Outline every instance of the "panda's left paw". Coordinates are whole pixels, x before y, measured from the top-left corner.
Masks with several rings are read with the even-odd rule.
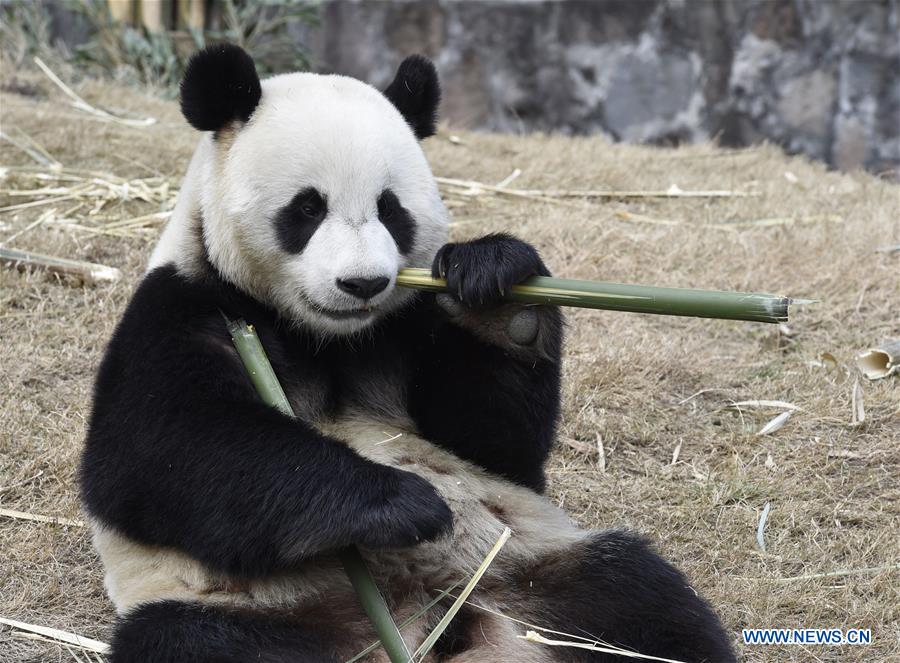
[[[499,233],[462,243],[448,243],[438,251],[432,265],[432,275],[437,278],[446,278],[449,294],[466,306],[472,308],[492,308],[498,306],[510,288],[531,276],[550,276],[549,272],[533,246],[508,234]]]

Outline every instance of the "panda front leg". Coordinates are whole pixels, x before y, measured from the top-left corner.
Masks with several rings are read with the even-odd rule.
[[[534,490],[544,490],[543,465],[552,444],[559,411],[562,320],[558,307],[508,304],[502,299],[512,286],[533,275],[550,275],[534,247],[507,234],[495,234],[467,242],[446,245],[437,252],[432,268],[433,275],[446,278],[449,294],[435,297],[428,331],[419,342],[413,378],[409,390],[409,411],[423,436],[467,460]]]
[[[436,538],[453,527],[450,509],[428,481],[416,475],[367,460],[340,441],[322,434],[311,423],[285,416],[260,400],[221,320],[216,300],[199,285],[160,269],[145,277],[109,344],[96,384],[94,406],[79,473],[85,509],[103,526],[136,542],[180,550],[215,572],[248,580],[290,570],[320,553],[354,545],[372,548],[402,548]],[[287,344],[259,312],[250,308],[277,370],[288,371],[284,358]]]
[[[540,358],[558,362],[561,346],[561,316],[557,307],[511,303],[504,304],[503,299],[513,286],[532,276],[550,276],[549,271],[533,246],[508,234],[501,233],[490,235],[464,243],[453,243],[443,246],[436,255],[432,267],[432,276],[446,279],[449,294],[438,295],[437,302],[456,324],[465,328],[481,339],[524,361]]]

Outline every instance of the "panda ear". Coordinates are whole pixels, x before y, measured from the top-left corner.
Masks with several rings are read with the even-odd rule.
[[[198,52],[189,60],[181,86],[181,111],[192,126],[201,131],[217,131],[233,120],[248,121],[261,98],[261,86],[252,58],[238,46],[227,44],[216,44]]]
[[[441,95],[440,85],[435,67],[429,59],[420,55],[413,55],[406,58],[400,65],[394,80],[383,93],[400,112],[420,140],[436,134],[437,111]]]

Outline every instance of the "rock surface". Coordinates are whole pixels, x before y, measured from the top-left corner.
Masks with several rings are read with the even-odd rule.
[[[714,139],[726,145],[743,145],[767,140],[844,169],[864,167],[879,172],[900,166],[900,0],[744,0],[740,2],[703,0],[425,0],[327,0],[322,7],[322,25],[316,29],[294,26],[298,40],[307,45],[319,70],[349,74],[385,87],[403,56],[421,51],[435,60],[445,85],[442,115],[455,126],[507,132],[556,131],[571,133],[602,132],[618,140],[665,144]]]

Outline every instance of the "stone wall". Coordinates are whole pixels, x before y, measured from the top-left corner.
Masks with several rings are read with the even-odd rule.
[[[411,52],[427,53],[439,67],[445,90],[442,114],[455,126],[510,132],[541,130],[574,133],[601,132],[619,140],[666,144],[714,139],[726,145],[743,145],[768,140],[845,169],[863,167],[878,171],[900,168],[900,0],[325,0],[322,9],[322,25],[313,31],[297,26],[297,37],[310,49],[319,70],[350,74],[384,87],[401,59]]]

